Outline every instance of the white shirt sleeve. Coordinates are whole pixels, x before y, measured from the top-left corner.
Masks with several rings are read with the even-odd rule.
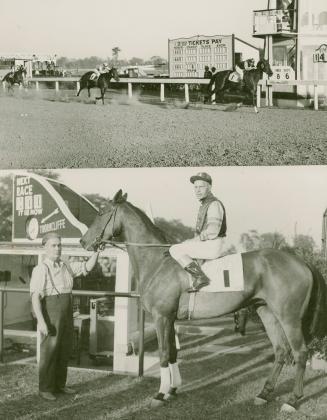
[[[217,238],[221,228],[223,217],[224,212],[222,206],[218,201],[214,201],[209,205],[207,213],[207,221],[206,226],[200,236],[201,240],[208,240]]]
[[[30,294],[36,293],[42,298],[45,296],[44,291],[45,289],[46,275],[44,263],[39,265],[35,266],[32,272],[32,274],[30,284]]]

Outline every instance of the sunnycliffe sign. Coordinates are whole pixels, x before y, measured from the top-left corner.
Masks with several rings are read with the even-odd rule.
[[[62,237],[64,242],[76,243],[85,232],[97,213],[96,209],[90,202],[61,183],[30,173],[23,173],[14,176],[13,185],[13,242],[28,243],[41,241],[42,236],[49,232],[58,232]]]

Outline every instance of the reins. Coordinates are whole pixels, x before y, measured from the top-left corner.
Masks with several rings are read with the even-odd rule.
[[[115,219],[118,207],[119,206],[115,206],[113,210],[111,212],[99,236],[94,239],[93,245],[96,246],[94,245],[108,244],[112,246],[120,249],[126,251],[126,249],[122,247],[125,246],[145,247],[164,248],[168,248],[172,246],[174,244],[147,243],[124,242],[119,242],[111,240],[104,240],[102,239],[105,231],[108,225],[112,218],[113,218],[112,230],[112,238],[114,235],[113,236],[114,229]]]

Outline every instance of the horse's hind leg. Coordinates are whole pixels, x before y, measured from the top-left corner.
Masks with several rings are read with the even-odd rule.
[[[171,378],[170,384],[170,388],[167,395],[166,399],[170,399],[176,396],[177,388],[181,386],[182,381],[177,360],[177,354],[178,352],[176,344],[176,337],[174,321],[171,326],[170,335],[169,342],[170,340],[169,355],[169,360],[170,380]]]
[[[279,376],[286,361],[289,356],[290,350],[287,339],[283,331],[279,322],[268,306],[261,306],[256,310],[261,319],[265,327],[268,336],[272,344],[274,350],[275,358],[273,366],[262,390],[257,396],[254,403],[257,405],[265,404],[269,401],[274,390]]]
[[[308,355],[308,351],[305,342],[302,330],[301,319],[299,315],[295,320],[286,322],[281,322],[284,331],[290,345],[291,346],[296,368],[295,380],[293,390],[287,402],[282,407],[282,411],[295,411],[298,401],[302,398],[303,394],[303,384],[306,365]]]

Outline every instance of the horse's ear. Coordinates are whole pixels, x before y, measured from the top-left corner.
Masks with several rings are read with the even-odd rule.
[[[113,203],[119,203],[121,201],[122,197],[122,190],[120,189],[115,195],[113,199]]]
[[[122,201],[127,201],[127,197],[128,195],[126,192],[122,197]]]

